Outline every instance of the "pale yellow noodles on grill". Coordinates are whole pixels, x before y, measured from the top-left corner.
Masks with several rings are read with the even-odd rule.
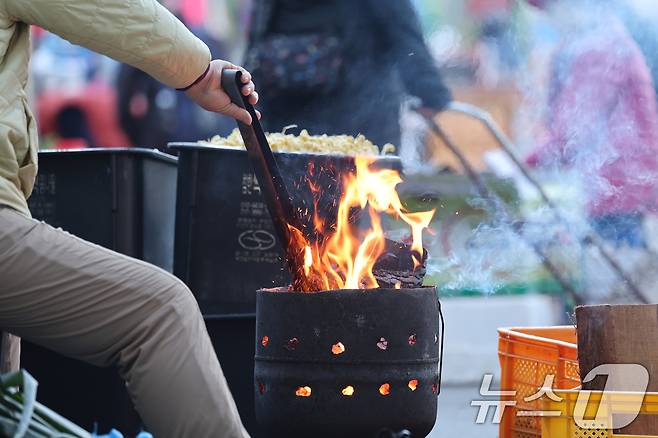
[[[267,138],[273,151],[284,152],[299,152],[325,154],[336,154],[354,156],[371,156],[380,155],[380,151],[378,147],[362,135],[355,137],[344,135],[331,136],[325,135],[310,135],[306,130],[302,130],[298,136],[284,133],[268,133]],[[244,149],[244,142],[237,128],[227,137],[215,136],[211,139],[200,143],[226,147],[239,148]],[[395,153],[396,147],[390,143],[384,145],[381,150],[381,155]]]

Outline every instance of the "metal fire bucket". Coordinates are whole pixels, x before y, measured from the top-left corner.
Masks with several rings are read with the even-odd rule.
[[[255,370],[255,402],[257,419],[262,429],[270,432],[272,437],[290,436],[337,437],[376,437],[386,431],[409,430],[413,437],[425,437],[434,426],[437,414],[437,396],[440,391],[440,378],[443,338],[443,321],[435,287],[414,289],[345,290],[304,293],[288,292],[284,289],[258,290],[257,295],[257,316]]]

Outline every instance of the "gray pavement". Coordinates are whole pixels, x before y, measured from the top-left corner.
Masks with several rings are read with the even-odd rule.
[[[439,400],[439,404],[437,422],[433,430],[427,438],[494,438],[498,437],[498,425],[492,424],[491,419],[493,412],[492,408],[485,424],[479,425],[475,424],[478,409],[471,406],[471,400],[482,400],[479,394],[479,383],[475,383],[456,386],[443,386]]]

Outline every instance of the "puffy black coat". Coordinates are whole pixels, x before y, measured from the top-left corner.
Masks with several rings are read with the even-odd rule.
[[[314,134],[363,134],[380,146],[388,142],[398,145],[400,140],[399,116],[402,99],[407,94],[420,98],[424,106],[440,110],[450,101],[451,95],[445,85],[424,41],[419,21],[409,0],[256,0],[254,9],[250,42],[251,46],[273,34],[294,34],[316,32],[339,33],[344,45],[343,53],[346,66],[339,91],[330,95],[286,96],[277,97],[269,96],[266,89],[259,88],[264,125],[270,131],[278,131],[287,125],[296,124]]]

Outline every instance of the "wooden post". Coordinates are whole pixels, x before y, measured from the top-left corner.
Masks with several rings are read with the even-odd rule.
[[[20,366],[20,338],[5,332],[0,332],[0,374],[2,374],[18,370]]]
[[[578,341],[578,354],[581,380],[593,369],[600,365],[619,364],[638,364],[644,366],[649,374],[648,392],[658,392],[658,305],[598,305],[596,306],[580,306],[576,310]],[[621,431],[625,435],[658,435],[658,416],[650,416],[642,415]],[[583,385],[583,389],[601,390],[605,388],[606,378],[601,376]],[[621,390],[633,390],[630,388],[621,388]]]

